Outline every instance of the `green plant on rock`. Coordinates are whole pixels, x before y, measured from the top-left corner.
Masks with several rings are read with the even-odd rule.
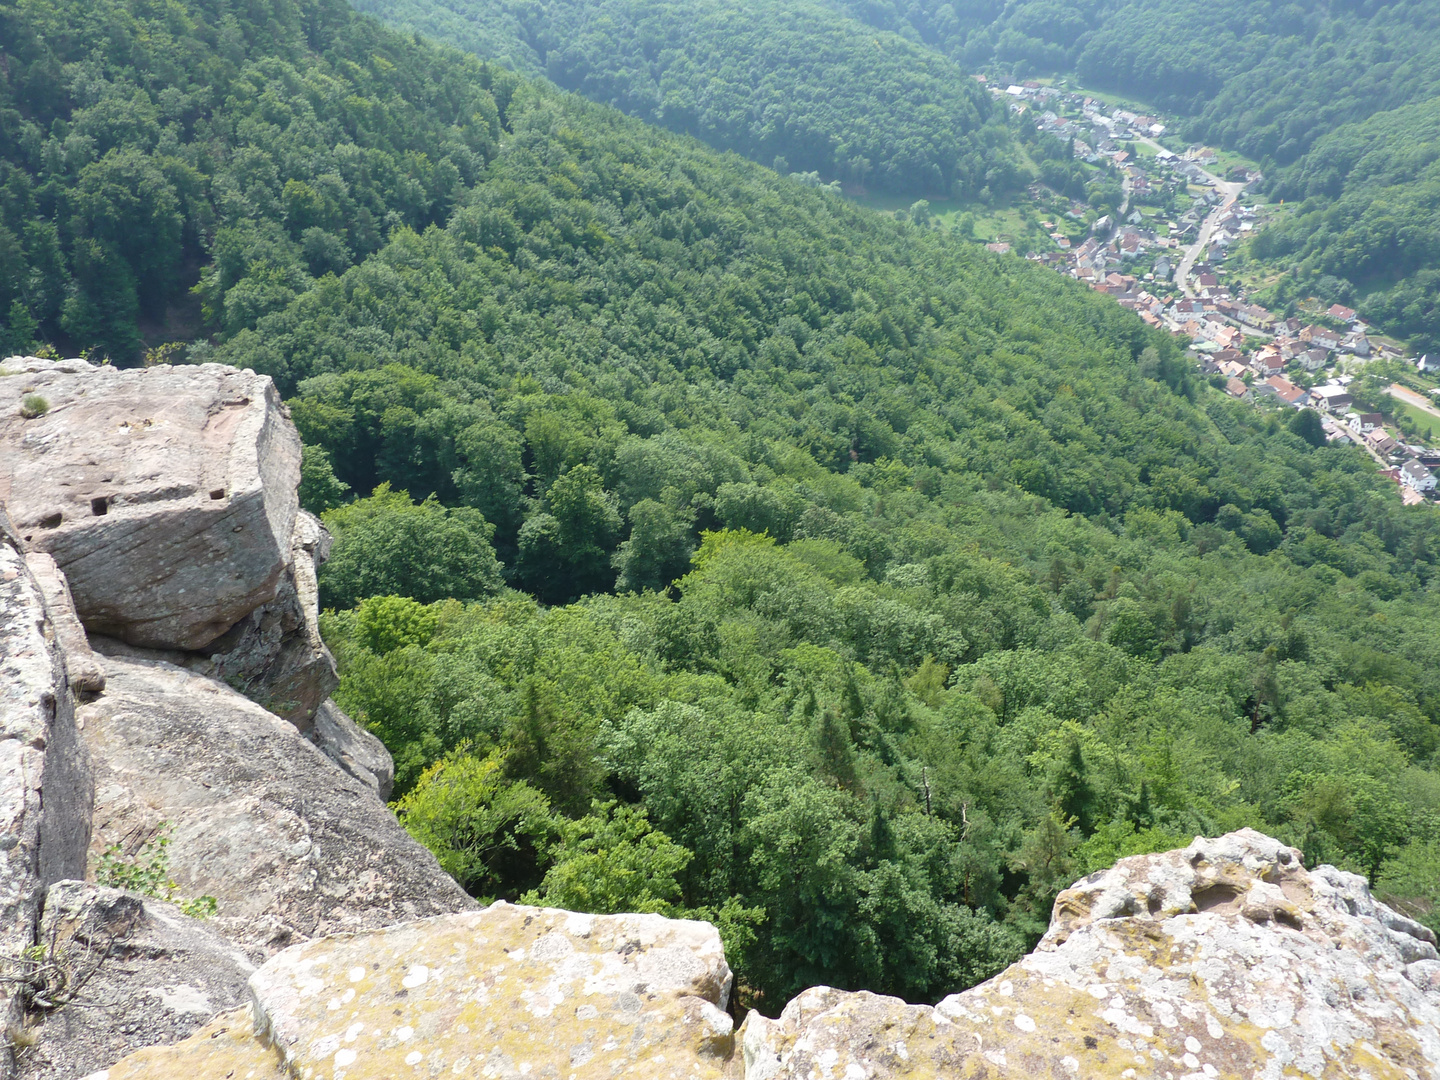
[[[49,411],[50,406],[48,401],[42,396],[35,394],[28,394],[22,400],[20,412],[25,419],[34,419],[44,415]]]
[[[126,891],[176,904],[186,916],[202,919],[217,914],[218,902],[215,897],[207,895],[191,898],[176,895],[179,885],[170,877],[168,864],[171,824],[163,821],[152,837],[144,842],[133,854],[127,854],[119,843],[110,845],[100,857],[96,869],[96,884]]]

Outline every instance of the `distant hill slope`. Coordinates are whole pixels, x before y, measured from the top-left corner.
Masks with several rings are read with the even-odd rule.
[[[883,192],[963,198],[1016,187],[1022,180],[1002,116],[979,86],[963,70],[934,51],[887,33],[880,33],[811,0],[778,5],[757,0],[606,0],[600,3],[554,0],[544,4],[507,4],[482,0],[358,0],[355,6],[399,26],[420,31],[522,71],[546,75],[558,85],[657,124],[765,164]]]

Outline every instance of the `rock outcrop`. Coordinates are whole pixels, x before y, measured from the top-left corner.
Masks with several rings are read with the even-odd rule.
[[[1154,1079],[1440,1077],[1440,973],[1433,934],[1375,901],[1361,878],[1327,867],[1306,871],[1296,850],[1248,830],[1164,854],[1130,858],[1060,894],[1050,930],[1035,952],[989,982],[930,1006],[819,986],[801,994],[773,1021],[752,1011],[733,1040],[723,1007],[729,974],[709,927],[646,916],[593,917],[504,905],[373,933],[309,942],[278,954],[251,977],[251,1013],[225,1018],[229,1039],[221,1047],[204,1032],[175,1047],[148,1051],[110,1069],[107,1080],[184,1077],[201,1060],[214,1076],[262,1063],[256,1077],[348,1078],[438,1075],[676,1078],[720,1075],[751,1080],[938,1080],[955,1076]],[[253,1023],[253,1040],[232,1032]]]
[[[120,370],[76,360],[55,362],[13,358],[0,365],[0,441],[0,498],[29,550],[49,552],[67,576],[78,614],[88,630],[144,647],[196,650],[206,647],[257,608],[274,600],[291,558],[300,457],[299,438],[270,379],[217,365]],[[20,411],[24,397],[41,397],[48,409],[29,419]]]
[[[64,655],[69,685],[72,691],[82,695],[94,694],[104,690],[105,676],[103,664],[91,648],[86,633],[77,616],[65,576],[48,553],[32,552],[25,555],[25,562],[41,592],[46,614],[54,631],[57,647]]]
[[[16,1029],[22,1020],[24,982],[33,970],[25,951],[36,941],[44,889],[55,880],[83,875],[89,834],[90,775],[88,759],[76,736],[73,695],[56,631],[46,612],[44,597],[19,548],[19,542],[0,507],[0,966],[0,1024],[7,1033]],[[11,1068],[9,1038],[0,1053],[0,1074]]]
[[[42,1023],[34,1024],[18,1066],[21,1078],[86,1076],[139,1048],[181,1040],[219,1013],[243,1007],[248,1000],[247,980],[256,968],[247,954],[218,934],[207,922],[186,916],[173,905],[73,880],[56,883],[47,893],[39,940],[56,965],[53,983],[71,1004],[51,1011]]]
[[[231,1036],[220,1048],[207,1030],[176,1047],[145,1051],[107,1071],[108,1080],[179,1077],[240,1075],[257,1068],[256,1076],[384,1080],[404,1076],[565,1077],[586,1080],[624,1076],[676,1080],[716,1080],[733,1075],[733,1021],[724,1010],[732,982],[718,935],[709,924],[645,915],[585,915],[498,903],[485,910],[412,923],[387,930],[313,941],[281,952],[250,978],[251,1010],[224,1018],[227,1034],[250,1024],[252,1039]]]
[[[122,371],[78,362],[13,358],[0,365],[0,738],[0,1021],[6,1033],[0,1075],[28,1077],[74,1077],[146,1044],[178,1040],[240,1002],[248,974],[274,950],[318,934],[365,929],[476,906],[384,807],[394,769],[383,746],[326,700],[338,677],[318,631],[317,569],[328,551],[329,535],[298,506],[299,438],[269,378],[217,366]],[[77,883],[112,849],[163,857],[153,865],[186,897],[214,896],[220,913],[202,925],[164,904]],[[79,972],[84,992],[54,989]]]
[[[1320,1077],[1434,1077],[1440,1074],[1440,999],[1434,934],[1374,900],[1363,878],[1327,867],[1306,871],[1299,851],[1247,830],[1160,855],[1130,857],[1059,895],[1050,929],[1035,952],[990,981],[929,1008],[871,994],[813,988],[789,1003],[777,1021],[750,1014],[740,1032],[748,1080],[796,1080],[822,1076],[866,1078],[959,1076],[1241,1078]]]
[[[405,920],[470,909],[474,902],[441,870],[433,855],[404,831],[373,790],[345,773],[292,726],[221,683],[165,663],[110,657],[105,694],[79,707],[79,719],[97,771],[92,856],[115,844],[132,853],[168,825],[168,871],[184,896],[215,896],[220,914],[212,921],[232,939],[269,952],[309,937],[379,927]]]
[[[322,752],[351,776],[363,783],[383,801],[388,800],[394,781],[394,766],[392,757],[378,738],[358,725],[332,701],[325,701],[316,713],[309,737]]]
[[[318,632],[316,572],[328,551],[328,537],[318,521],[298,508],[300,440],[269,378],[217,365],[119,370],[75,360],[9,359],[0,364],[0,504],[6,504],[28,553],[49,557],[68,580],[68,596],[93,646],[100,652],[162,659],[228,682],[304,731],[337,683],[334,663]],[[25,416],[19,404],[34,395],[49,406],[40,416]]]

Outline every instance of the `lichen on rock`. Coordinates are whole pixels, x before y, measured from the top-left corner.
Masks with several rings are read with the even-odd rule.
[[[311,1080],[386,1080],[406,1076],[561,1077],[586,1080],[623,1076],[675,1080],[718,1080],[733,1076],[733,1023],[724,1009],[732,983],[718,934],[709,924],[650,915],[587,915],[499,902],[482,911],[429,919],[371,933],[337,936],[296,946],[273,957],[250,980],[257,1037],[233,1042],[233,1055],[215,1057],[205,1031],[166,1051],[151,1051],[120,1062],[107,1079],[188,1077],[197,1060],[206,1060],[218,1076],[258,1060]]]
[[[1327,867],[1306,871],[1300,852],[1250,829],[1212,840],[1198,838],[1183,850],[1129,858],[1059,894],[1050,929],[1035,952],[986,983],[927,1008],[876,995],[815,989],[798,996],[773,1022],[752,1013],[740,1031],[749,1080],[797,1080],[820,1076],[876,1080],[887,1077],[1001,1076],[1163,1078],[1198,1080],[1207,1077],[1432,1077],[1440,1073],[1440,995],[1435,988],[1436,952],[1433,934],[1374,900],[1362,878]]]

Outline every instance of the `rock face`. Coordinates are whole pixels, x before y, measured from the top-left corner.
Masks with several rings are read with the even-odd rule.
[[[87,628],[140,646],[194,650],[208,645],[257,608],[274,600],[291,557],[300,457],[299,439],[269,378],[216,365],[120,370],[74,361],[10,359],[0,367],[0,422],[0,496],[28,549],[49,552],[68,577],[77,610]],[[19,413],[23,397],[43,397],[49,410],[30,420]]]
[[[90,775],[88,761],[76,738],[74,707],[62,650],[58,647],[56,631],[46,613],[42,591],[25,562],[5,514],[0,509],[0,960],[6,981],[0,983],[0,1024],[8,1031],[18,1024],[23,1001],[16,981],[29,975],[29,966],[20,956],[35,940],[45,887],[55,880],[83,875],[89,834]],[[9,1040],[0,1052],[0,1074],[11,1068]]]
[[[319,636],[316,573],[330,542],[318,520],[298,508],[300,440],[269,378],[216,365],[123,371],[76,361],[12,358],[0,364],[0,447],[0,502],[7,505],[31,558],[50,558],[67,585],[47,589],[47,596],[63,590],[96,650],[164,660],[225,681],[304,730],[338,682],[334,662]],[[87,686],[103,678],[103,664],[87,667],[76,649],[72,676]],[[41,416],[22,416],[19,402],[33,393],[50,406]]]
[[[152,1050],[109,1069],[108,1078],[192,1076],[201,1062],[208,1076],[244,1075],[240,1067],[258,1062],[267,1044],[274,1055],[256,1076],[380,1080],[409,1075],[600,1078],[619,1076],[680,1080],[733,1076],[733,1023],[724,1010],[732,982],[718,935],[708,924],[644,915],[594,916],[501,903],[482,911],[421,921],[383,931],[307,942],[276,955],[250,978],[256,1041],[232,1039],[224,1054],[215,1054],[207,1031],[168,1051]],[[247,1017],[226,1018],[227,1025],[243,1024]]]
[[[186,916],[171,905],[78,881],[61,881],[48,890],[39,938],[51,954],[62,958],[77,1004],[56,1010],[34,1032],[34,1042],[20,1058],[20,1077],[84,1076],[141,1047],[183,1039],[219,1012],[242,1007],[248,1000],[247,979],[256,969],[247,956],[200,920]]]
[[[1362,878],[1327,867],[1305,871],[1298,851],[1247,829],[1167,854],[1130,858],[1060,894],[1049,931],[1035,952],[985,984],[926,1008],[870,994],[813,988],[791,1002],[776,1022],[751,1013],[740,1033],[748,1080],[962,1076],[1125,1077],[1434,1077],[1440,1074],[1440,996],[1434,935],[1375,901]]]
[[[441,869],[432,854],[411,839],[372,790],[346,774],[292,726],[218,682],[163,663],[111,657],[105,694],[78,711],[96,766],[93,855],[116,843],[129,852],[169,823],[169,872],[184,896],[215,896],[220,912],[214,923],[233,939],[271,951],[302,938],[382,926],[404,920],[469,909],[475,905]]]
[[[390,754],[378,738],[358,725],[330,700],[320,706],[309,734],[312,742],[328,757],[353,777],[365,784],[383,801],[388,800],[394,782],[394,765]]]

